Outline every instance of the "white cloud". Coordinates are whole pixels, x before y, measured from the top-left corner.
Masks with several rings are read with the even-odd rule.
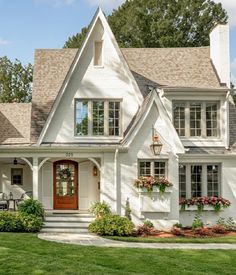
[[[0,38],[0,45],[7,45],[11,42],[10,41]]]
[[[119,6],[126,1],[124,0],[86,0],[86,2],[87,2],[92,6],[99,6],[104,9],[109,10],[111,10],[118,7]]]
[[[236,1],[234,0],[213,0],[217,3],[222,3],[223,8],[225,8],[228,14],[229,18],[229,22],[231,26],[232,27],[236,27]]]

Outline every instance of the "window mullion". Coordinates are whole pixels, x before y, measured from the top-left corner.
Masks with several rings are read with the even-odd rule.
[[[206,138],[207,134],[206,133],[206,104],[204,101],[201,105],[201,136],[204,138]]]
[[[104,135],[107,136],[109,135],[109,103],[110,102],[106,101],[104,103]]]
[[[187,198],[191,198],[192,197],[191,192],[191,165],[186,164],[186,196]]]
[[[190,115],[189,102],[186,103],[185,114],[185,135],[188,139],[190,136]]]
[[[202,165],[202,196],[206,196],[208,195],[207,188],[208,183],[207,182],[207,165]]]
[[[93,124],[93,110],[92,101],[88,101],[88,136],[92,136],[93,130],[92,132]]]

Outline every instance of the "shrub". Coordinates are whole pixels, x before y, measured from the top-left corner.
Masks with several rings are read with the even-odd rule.
[[[42,218],[38,217],[34,215],[20,214],[20,218],[23,226],[23,231],[28,232],[39,232],[43,225]]]
[[[227,231],[225,227],[221,225],[216,225],[212,227],[212,231],[215,233],[220,234],[225,234]]]
[[[153,235],[157,233],[157,230],[153,227],[149,227],[148,225],[144,224],[139,226],[138,225],[137,231],[138,232],[136,232],[138,236],[146,236]]]
[[[202,220],[200,215],[198,214],[196,214],[194,218],[194,220],[192,224],[192,229],[200,228],[204,226],[204,224]]]
[[[199,227],[194,229],[194,233],[199,236],[214,236],[214,234],[212,230],[206,227]]]
[[[113,215],[109,214],[111,215],[106,215],[100,218],[98,218],[93,222],[89,225],[89,231],[96,234],[104,236],[129,236],[131,235],[134,228],[134,224],[128,219],[126,217],[122,217],[118,215]]]
[[[149,220],[145,220],[143,224],[150,228],[154,228],[154,227],[153,223]]]
[[[183,228],[182,224],[180,223],[176,223],[176,225],[175,223],[173,227],[179,228]]]
[[[43,223],[41,217],[38,217],[34,215],[29,215],[22,213],[15,213],[4,212],[0,213],[0,231],[3,232],[35,232],[39,231],[42,227]]]
[[[31,198],[29,199],[28,199],[19,204],[18,211],[21,213],[30,215],[34,215],[38,217],[43,217],[44,215],[44,210],[42,204],[38,201]]]
[[[229,217],[226,221],[225,218],[220,217],[217,221],[216,223],[218,223],[216,224],[222,226],[229,231],[235,231],[236,229],[236,224],[232,217]]]
[[[172,226],[171,232],[173,235],[178,236],[185,236],[185,235],[182,229],[174,226],[173,228]]]
[[[17,217],[19,216],[14,213],[7,212],[4,212],[0,213],[0,231],[3,232],[20,232],[23,230],[23,226],[20,219]]]
[[[104,215],[109,215],[111,214],[111,210],[109,205],[105,202],[94,202],[90,208],[89,211],[97,217],[95,218],[100,218],[106,216]]]

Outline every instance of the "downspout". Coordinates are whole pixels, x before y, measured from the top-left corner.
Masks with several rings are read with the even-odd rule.
[[[119,196],[118,187],[118,179],[117,175],[118,171],[117,159],[118,157],[119,149],[117,149],[115,150],[114,159],[114,181],[115,189],[116,199],[115,197],[116,203],[116,213],[119,214],[120,214],[119,211],[120,213],[119,209],[118,204],[118,194]]]
[[[227,124],[226,139],[226,148],[227,150],[230,149],[230,132],[229,127],[230,129],[229,122],[229,98],[231,93],[229,92],[231,91],[228,91],[226,97],[226,120]]]

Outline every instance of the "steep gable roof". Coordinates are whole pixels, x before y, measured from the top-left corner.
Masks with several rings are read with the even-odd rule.
[[[129,65],[130,69],[133,73],[141,89],[150,82],[152,82],[161,87],[182,87],[205,88],[220,88],[221,86],[216,72],[210,58],[210,51],[209,47],[197,47],[193,48],[133,48],[121,49]]]
[[[31,103],[1,103],[0,106],[0,144],[5,145],[11,145],[15,144],[22,145],[29,145],[30,141],[30,125],[31,107]]]
[[[51,49],[49,50],[36,50],[35,55],[35,59],[33,79],[32,109],[31,124],[31,141],[36,142],[43,128],[49,114],[60,89],[63,83],[75,57],[79,49],[67,49],[55,50]]]

